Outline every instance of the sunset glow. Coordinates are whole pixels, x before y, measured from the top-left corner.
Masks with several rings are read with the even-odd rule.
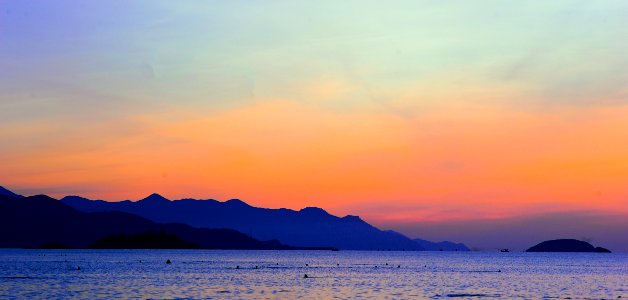
[[[253,206],[298,209],[309,206],[321,207],[336,215],[356,214],[376,225],[414,232],[410,224],[506,220],[558,213],[591,213],[628,217],[628,1],[525,3],[490,1],[462,3],[435,1],[367,1],[291,2],[206,1],[194,2],[150,1],[85,3],[10,1],[0,5],[0,184],[22,194],[77,195],[113,201],[139,199],[155,191],[171,199],[189,198],[242,199]]]

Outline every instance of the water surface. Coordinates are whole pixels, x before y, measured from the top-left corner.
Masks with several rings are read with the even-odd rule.
[[[203,250],[38,250],[0,249],[0,298],[93,298],[207,299],[212,298],[245,299],[361,299],[401,299],[405,298],[458,299],[498,298],[607,299],[628,298],[628,254],[572,253],[422,252],[331,251],[225,251]]]

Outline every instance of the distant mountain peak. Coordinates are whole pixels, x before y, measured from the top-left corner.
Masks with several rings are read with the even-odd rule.
[[[346,221],[356,221],[363,222],[363,221],[359,216],[353,215],[347,215],[341,218]]]
[[[309,214],[324,215],[328,215],[328,214],[324,209],[317,207],[306,207],[302,209],[301,208],[300,212]]]
[[[227,200],[225,203],[232,205],[238,206],[242,206],[249,207],[250,205],[243,201],[239,199],[229,199],[231,200]]]
[[[462,243],[457,243],[449,241],[434,242],[418,238],[412,239],[424,248],[429,251],[471,251],[468,247]]]
[[[69,195],[64,197],[60,200],[63,201],[81,200],[88,201],[92,201],[89,199],[84,197],[73,195]]]
[[[186,224],[198,228],[227,228],[249,233],[252,237],[262,240],[278,240],[282,243],[311,247],[329,246],[341,249],[364,250],[386,249],[397,250],[425,250],[420,245],[401,234],[387,231],[383,231],[369,224],[357,216],[347,216],[340,218],[331,214],[319,207],[306,207],[300,210],[263,208],[254,207],[238,199],[233,199],[225,201],[207,200],[178,200],[170,201],[159,195],[154,194],[142,200],[133,202],[118,202],[92,201],[91,203],[67,202],[72,206],[86,212],[93,212],[120,211],[135,214],[161,224],[174,223]]]
[[[170,202],[170,200],[164,197],[159,194],[155,193],[154,193],[141,200],[140,201],[140,202],[147,203],[165,203]]]
[[[24,196],[15,193],[1,186],[0,187],[0,195],[4,195],[7,196],[20,198]]]

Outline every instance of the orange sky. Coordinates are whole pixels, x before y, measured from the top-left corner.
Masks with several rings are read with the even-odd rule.
[[[628,165],[628,106],[619,108],[579,108],[568,111],[516,111],[507,107],[458,104],[432,108],[427,112],[409,116],[374,111],[334,112],[313,105],[278,99],[265,99],[258,103],[209,115],[182,109],[167,109],[159,113],[131,118],[120,123],[86,125],[63,132],[63,138],[47,139],[65,128],[49,124],[27,128],[8,128],[3,135],[39,135],[41,140],[29,140],[33,147],[11,150],[3,155],[4,185],[25,190],[34,189],[57,196],[74,193],[106,200],[138,199],[154,191],[172,198],[188,197],[225,199],[237,197],[257,206],[299,208],[318,205],[338,214],[358,214],[378,220],[438,220],[474,218],[492,218],[531,213],[587,209],[628,213],[626,204]]]
[[[106,0],[81,4],[61,0],[53,2],[4,1],[0,8],[0,119],[0,185],[23,194],[45,193],[57,197],[72,194],[113,201],[142,198],[155,191],[173,199],[185,197],[220,199],[240,198],[255,206],[299,208],[317,205],[337,215],[356,214],[378,225],[506,219],[549,213],[595,212],[628,215],[628,34],[627,1],[482,2],[398,1],[356,3],[340,1],[254,3],[247,1],[208,2],[138,1],[122,7]]]

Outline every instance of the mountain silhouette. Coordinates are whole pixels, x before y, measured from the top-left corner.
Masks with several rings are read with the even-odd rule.
[[[92,247],[135,248],[139,247],[160,248],[246,249],[295,249],[275,241],[262,242],[247,235],[232,229],[218,229],[196,228],[183,224],[159,224],[144,218],[124,212],[98,212],[88,213],[77,210],[53,198],[43,195],[27,197],[17,197],[0,195],[0,247],[8,247],[31,248],[35,247],[58,248],[88,248]]]
[[[141,200],[140,201],[144,203],[166,203],[170,201],[166,198],[156,193],[154,193]]]
[[[68,196],[62,199],[62,202],[79,210],[89,212],[120,211],[138,215],[158,223],[182,223],[201,228],[230,228],[247,234],[259,240],[270,240],[275,239],[290,245],[305,247],[325,245],[341,249],[362,250],[458,250],[467,249],[464,245],[457,247],[447,244],[437,244],[426,241],[416,242],[397,232],[391,231],[383,231],[369,224],[356,216],[337,217],[318,207],[307,207],[297,211],[289,209],[272,209],[253,207],[238,199],[233,199],[223,202],[211,199],[207,200],[184,199],[171,201],[157,194],[152,194],[146,198],[136,201],[109,202],[101,200],[91,200],[76,196]]]
[[[159,232],[149,231],[144,233],[128,235],[126,234],[111,235],[101,239],[92,244],[90,248],[103,249],[195,249],[202,248],[200,245],[188,242],[183,240],[175,234],[169,233],[163,231]]]
[[[461,243],[456,243],[448,241],[437,242],[433,242],[417,238],[412,240],[416,242],[420,245],[426,250],[433,251],[470,251],[470,249],[465,245]]]
[[[601,247],[595,247],[587,242],[574,239],[558,239],[556,240],[550,240],[542,242],[526,250],[526,252],[593,252],[608,253],[612,251]]]
[[[19,195],[1,186],[0,187],[0,195],[2,195],[6,196],[20,198],[24,196],[20,195]]]

